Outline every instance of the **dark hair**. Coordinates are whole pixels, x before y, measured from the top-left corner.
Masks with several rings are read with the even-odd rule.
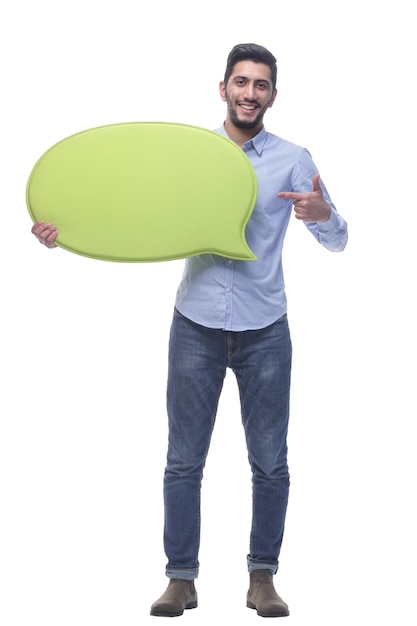
[[[225,71],[224,82],[226,84],[232,73],[234,67],[239,61],[248,60],[258,63],[266,64],[270,68],[273,87],[275,90],[277,77],[277,68],[276,59],[269,50],[262,46],[251,43],[235,45],[229,54]]]

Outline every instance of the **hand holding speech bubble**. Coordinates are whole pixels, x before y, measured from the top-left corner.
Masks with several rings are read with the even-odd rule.
[[[55,224],[59,233],[55,243],[66,250],[97,259],[124,262],[170,260],[206,253],[212,253],[239,260],[252,260],[256,258],[245,240],[245,228],[256,202],[257,182],[253,167],[244,152],[229,139],[213,131],[194,126],[164,122],[131,122],[98,127],[70,136],[51,147],[36,163],[28,180],[26,194],[27,207],[34,222],[41,220]]]

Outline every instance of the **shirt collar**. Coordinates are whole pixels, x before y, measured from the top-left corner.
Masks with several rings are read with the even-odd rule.
[[[266,141],[268,133],[263,125],[261,129],[256,136],[246,142],[242,148],[247,150],[252,147],[256,150],[259,156],[261,155]],[[223,124],[221,128],[216,131],[227,137],[228,137],[227,133]]]

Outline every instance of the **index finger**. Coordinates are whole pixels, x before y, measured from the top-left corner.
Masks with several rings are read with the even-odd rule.
[[[280,197],[293,200],[300,200],[305,198],[305,193],[295,192],[278,192],[276,196]]]

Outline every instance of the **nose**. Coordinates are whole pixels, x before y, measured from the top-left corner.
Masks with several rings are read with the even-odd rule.
[[[248,81],[246,85],[245,91],[244,94],[245,99],[250,100],[254,100],[255,98],[255,88],[253,83]]]

